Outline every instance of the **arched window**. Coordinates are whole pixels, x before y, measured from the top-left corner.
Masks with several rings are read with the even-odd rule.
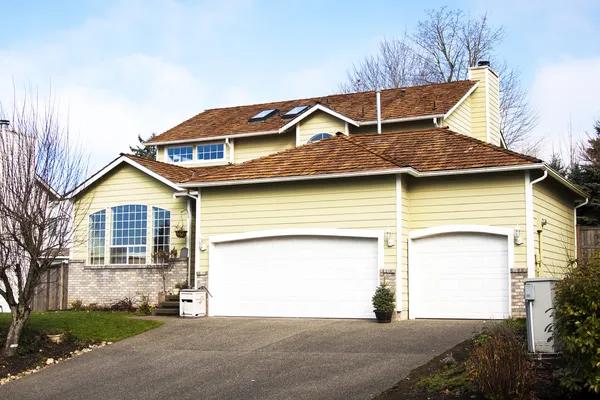
[[[147,228],[147,206],[143,205],[123,205],[110,208],[112,211],[112,233],[110,251],[110,264],[146,264]]]
[[[88,249],[88,259],[90,265],[99,265],[104,264],[105,244],[106,222],[106,210],[102,210],[94,213],[89,216],[89,226]]]
[[[152,207],[153,213],[153,253],[161,252],[169,253],[170,249],[170,211],[168,210],[157,207]]]
[[[332,136],[331,134],[327,133],[318,133],[309,139],[308,142],[309,143],[315,142]]]

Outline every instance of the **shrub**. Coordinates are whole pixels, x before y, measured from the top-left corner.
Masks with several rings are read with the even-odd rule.
[[[388,285],[384,283],[377,287],[375,292],[372,298],[372,303],[375,310],[382,311],[393,311],[395,308],[395,294]]]
[[[424,377],[418,380],[416,384],[417,387],[425,390],[430,393],[437,392],[445,392],[452,393],[456,395],[465,393],[469,390],[470,386],[468,373],[463,366],[449,365],[450,366],[445,366],[440,370],[429,376]]]
[[[524,341],[514,334],[502,334],[497,336],[485,335],[485,340],[476,341],[476,345],[472,352],[468,363],[471,378],[474,386],[488,398],[493,400],[521,398],[525,396],[528,382],[527,353]]]
[[[153,307],[149,304],[149,297],[147,296],[142,296],[142,301],[139,306],[138,311],[138,313],[145,315],[151,315]]]
[[[557,371],[557,376],[563,386],[573,391],[577,391],[585,389],[596,393],[600,392],[600,261],[597,260],[574,268],[566,274],[563,280],[558,282],[555,287],[554,316],[554,332],[560,341],[565,362],[565,366]]]
[[[134,312],[137,308],[137,301],[133,298],[129,297],[125,297],[121,299],[116,301],[115,303],[111,304],[110,309],[113,311],[121,311]]]
[[[77,311],[81,311],[84,309],[82,300],[77,299],[72,302],[71,305],[72,310]]]

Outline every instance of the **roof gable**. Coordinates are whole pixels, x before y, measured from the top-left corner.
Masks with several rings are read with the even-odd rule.
[[[123,164],[127,164],[161,182],[175,190],[183,190],[175,183],[179,181],[185,181],[193,177],[194,172],[190,169],[131,155],[122,154],[99,171],[90,177],[71,192],[67,197],[72,198],[79,195],[116,168]]]
[[[147,142],[149,144],[183,141],[204,140],[233,135],[245,135],[271,133],[278,133],[286,126],[290,126],[290,120],[282,117],[285,113],[298,106],[313,106],[320,105],[335,113],[359,124],[375,121],[377,117],[376,102],[376,95],[374,91],[347,94],[340,94],[318,97],[225,108],[209,109],[185,121]],[[381,90],[382,121],[386,120],[443,115],[449,112],[477,83],[472,81],[455,81],[457,82],[444,83],[385,90]],[[248,120],[262,111],[277,108],[280,112],[260,122],[249,122]],[[295,118],[301,118],[306,111]]]

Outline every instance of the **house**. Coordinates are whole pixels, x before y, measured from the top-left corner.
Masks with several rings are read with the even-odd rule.
[[[371,298],[376,286],[384,281],[396,289],[398,318],[504,318],[524,315],[523,282],[527,277],[560,276],[575,260],[575,209],[586,201],[586,195],[538,159],[506,150],[500,131],[499,78],[486,62],[470,69],[470,79],[464,81],[206,110],[147,142],[157,148],[157,161],[122,154],[73,192],[73,201],[88,204],[87,212],[74,216],[81,223],[80,246],[74,247],[69,276],[69,298],[101,303],[126,295],[149,294],[154,301],[160,283],[151,254],[161,248],[189,248],[189,258],[176,260],[168,284],[187,278],[210,289],[209,316],[327,317],[373,318]],[[183,239],[172,234],[178,224],[190,233]]]

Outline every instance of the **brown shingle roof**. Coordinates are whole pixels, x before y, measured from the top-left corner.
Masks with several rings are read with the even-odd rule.
[[[239,164],[221,167],[201,168],[193,168],[196,174],[183,183],[202,183],[321,175],[390,170],[406,167],[410,167],[420,172],[424,172],[533,164],[543,161],[517,153],[456,133],[444,128],[435,129],[377,135],[346,136],[340,135]]]
[[[195,172],[191,169],[176,165],[170,164],[128,154],[121,154],[124,156],[175,183],[188,181],[193,178]]]
[[[153,143],[216,137],[236,134],[275,131],[279,129],[291,121],[275,115],[262,122],[247,122],[252,117],[265,109],[279,109],[282,115],[296,106],[313,106],[318,103],[359,122],[376,120],[376,108],[375,91],[344,94],[234,107],[209,109],[187,120],[147,142]],[[385,90],[381,91],[382,120],[421,116],[445,114],[476,84],[472,81],[458,81],[454,82]]]

